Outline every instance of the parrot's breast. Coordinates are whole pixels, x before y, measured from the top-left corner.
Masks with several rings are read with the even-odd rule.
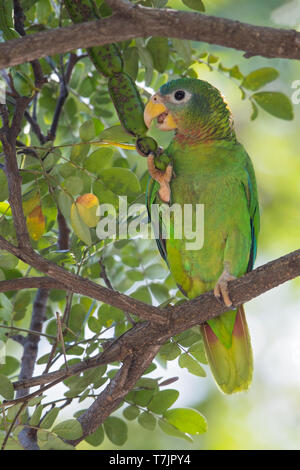
[[[176,281],[186,293],[188,297],[194,297],[212,289],[224,269],[223,261],[226,241],[229,236],[237,244],[232,251],[231,262],[232,272],[236,277],[245,273],[248,265],[251,242],[251,236],[249,212],[244,186],[247,182],[243,164],[242,156],[226,149],[201,148],[188,151],[175,150],[171,148],[174,169],[176,176],[171,183],[172,204],[179,204],[184,215],[185,206],[192,205],[192,220],[191,227],[185,227],[185,220],[183,216],[182,230],[182,238],[177,240],[171,230],[171,238],[166,243],[168,262],[171,271]],[[199,243],[191,244],[191,233],[195,234],[193,239]]]

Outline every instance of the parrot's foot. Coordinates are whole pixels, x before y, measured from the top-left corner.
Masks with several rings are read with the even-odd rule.
[[[231,307],[232,305],[232,301],[231,301],[228,289],[228,282],[236,279],[236,277],[231,275],[226,268],[223,272],[217,282],[214,289],[214,294],[218,300],[222,296],[224,302],[227,307]]]
[[[152,153],[147,157],[148,169],[149,173],[154,180],[160,184],[160,188],[158,192],[160,199],[164,202],[169,204],[171,193],[169,184],[172,178],[173,174],[173,168],[171,164],[169,164],[164,172],[160,170],[155,167],[154,158],[154,154]]]

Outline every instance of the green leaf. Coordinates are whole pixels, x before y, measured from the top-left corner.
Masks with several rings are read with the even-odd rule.
[[[104,141],[108,141],[126,143],[133,143],[134,141],[133,137],[128,134],[123,128],[121,125],[116,125],[105,129],[98,135],[98,139]]]
[[[158,389],[157,380],[158,379],[146,378],[148,377],[143,377],[139,379],[136,384],[136,387],[147,389]]]
[[[144,276],[142,272],[135,270],[131,270],[127,272],[127,275],[129,279],[137,282],[138,281],[142,281],[144,280]]]
[[[253,101],[251,101],[252,111],[251,118],[250,116],[251,121],[255,120],[257,118],[258,114],[258,108]]]
[[[71,224],[73,229],[76,234],[86,245],[90,246],[92,242],[91,237],[90,231],[89,227],[85,224],[81,218],[78,210],[76,204],[72,204],[71,213]]]
[[[117,208],[119,203],[118,197],[99,180],[98,180],[94,183],[93,188],[93,193],[97,196],[100,203],[101,204],[111,204],[115,207]]]
[[[95,447],[99,446],[103,441],[104,439],[104,430],[102,424],[97,430],[85,438],[85,441],[89,443],[91,445]]]
[[[168,435],[172,436],[186,440],[191,443],[194,441],[187,435],[183,432],[178,429],[172,425],[167,421],[164,419],[160,419],[158,422],[159,426],[162,430],[162,431]]]
[[[148,41],[147,47],[151,54],[153,59],[153,63],[154,67],[158,72],[163,73],[167,67],[169,56],[169,50],[168,39],[165,37],[153,37]]]
[[[174,389],[169,389],[167,390],[163,390],[156,393],[147,407],[148,409],[149,410],[155,413],[160,414],[164,413],[177,399],[179,395],[178,391]]]
[[[242,73],[240,71],[239,67],[236,65],[232,67],[229,71],[230,76],[239,80],[242,80],[244,77]]]
[[[3,250],[0,250],[0,264],[2,269],[12,269],[16,267],[19,261],[15,256]]]
[[[169,410],[164,413],[164,418],[172,425],[184,433],[188,433],[194,435],[198,435],[207,432],[207,425],[206,421],[204,417],[201,413],[196,410],[188,408],[174,408],[176,409]]]
[[[156,425],[156,419],[151,413],[147,412],[142,412],[138,418],[138,422],[141,426],[150,431],[152,431],[155,429]]]
[[[59,408],[53,408],[53,409],[49,411],[43,419],[40,425],[41,428],[47,429],[51,428],[57,417],[59,413]]]
[[[25,317],[26,313],[26,308],[29,303],[31,303],[32,297],[29,291],[19,291],[16,296],[15,299],[13,311],[13,315],[14,321],[19,321]]]
[[[196,360],[204,364],[208,364],[207,360],[203,342],[201,341],[199,341],[191,346],[188,351]]]
[[[136,299],[146,303],[151,304],[152,301],[151,296],[149,290],[146,286],[140,286],[136,291],[129,295],[132,297]]]
[[[218,62],[219,58],[216,56],[212,54],[209,54],[207,58],[207,62],[210,64],[212,64]]]
[[[105,432],[109,440],[114,444],[120,446],[124,444],[126,442],[127,438],[128,431],[126,423],[122,420],[116,417],[111,416],[105,420],[103,424]]]
[[[81,178],[77,176],[70,176],[64,180],[64,186],[71,195],[75,195],[80,194],[80,193],[83,189],[83,182]]]
[[[293,112],[293,108],[290,100],[287,96],[282,93],[278,92],[270,92],[264,91],[266,92],[257,92],[250,97],[255,100],[257,104],[270,114],[281,119],[288,120],[292,120],[294,116]]]
[[[71,445],[66,443],[61,439],[60,438],[49,433],[48,434],[47,439],[41,446],[41,450],[72,450],[75,448]],[[40,434],[38,438],[41,438]]]
[[[84,305],[80,304],[74,304],[71,309],[69,317],[69,321],[68,325],[71,330],[76,333],[81,331],[83,323],[85,318],[86,312]]]
[[[172,42],[175,49],[181,58],[188,64],[191,62],[191,58],[192,52],[190,44],[188,40],[184,40],[173,38],[172,37]]]
[[[142,64],[145,68],[145,83],[147,87],[150,83],[152,78],[153,70],[153,60],[152,55],[149,50],[145,47],[138,47],[138,51],[140,60]]]
[[[21,445],[17,440],[13,438],[9,438],[7,441],[5,448],[5,450],[24,450],[24,449]],[[4,437],[1,436],[0,439],[0,444],[4,443],[3,442]]]
[[[79,130],[79,134],[82,141],[91,141],[96,135],[95,129],[95,125],[93,119],[91,119],[86,121],[80,126]]]
[[[6,176],[3,170],[0,170],[0,201],[3,201],[8,199],[8,194],[9,196],[8,189],[8,185]]]
[[[10,356],[6,356],[5,359],[5,363],[3,364],[0,363],[0,373],[4,375],[9,376],[13,374],[19,367],[20,366],[20,362],[14,357]]]
[[[140,412],[139,408],[137,406],[133,405],[130,405],[124,409],[123,412],[124,417],[128,420],[132,420],[136,419]]]
[[[268,83],[273,81],[278,78],[279,74],[277,70],[271,67],[264,67],[253,71],[246,76],[243,81],[241,85],[245,88],[250,90],[255,91],[262,87]]]
[[[67,220],[70,220],[70,216],[72,203],[73,202],[71,197],[64,191],[60,191],[58,195],[58,204],[59,208],[63,215]]]
[[[128,266],[133,267],[131,268],[138,267],[139,267],[140,263],[140,262],[139,258],[129,255],[127,255],[122,257],[122,261]]]
[[[202,0],[182,0],[183,4],[190,8],[195,10],[198,11],[204,12],[205,10],[204,4],[203,4]]]
[[[99,334],[101,330],[102,326],[102,322],[98,322],[100,321],[95,318],[96,317],[91,316],[88,320],[88,326],[91,331],[97,334]]]
[[[148,266],[145,270],[145,274],[147,278],[155,280],[159,279],[163,279],[166,277],[167,273],[166,271],[161,264],[155,264]]]
[[[173,360],[180,355],[181,351],[178,345],[172,342],[169,342],[161,347],[159,353],[162,358],[166,360]]]
[[[30,8],[36,3],[37,3],[38,0],[22,0],[22,7],[24,11],[28,10]]]
[[[58,435],[60,437],[64,439],[73,440],[80,438],[82,435],[82,429],[80,424],[78,420],[74,419],[69,419],[58,424],[54,427],[52,431]]]
[[[188,353],[183,353],[179,358],[178,363],[181,368],[187,368],[190,373],[197,376],[204,377],[206,376],[206,372],[204,370],[196,360],[191,357]]]
[[[1,374],[0,375],[0,395],[2,395],[6,400],[10,400],[14,398],[14,388],[12,383],[5,375]]]
[[[148,389],[150,390],[139,390],[130,392],[127,396],[127,400],[136,404],[143,407],[148,405],[154,394],[154,390]]]
[[[32,426],[37,426],[39,423],[44,406],[42,405],[38,405],[35,410],[30,419],[29,424]]]
[[[114,193],[120,195],[136,196],[141,190],[140,184],[138,179],[136,175],[130,170],[126,168],[115,167],[113,168],[102,169],[99,173],[99,180],[110,190]],[[101,203],[101,198],[99,198],[99,199]]]
[[[201,334],[193,328],[191,328],[181,333],[180,334],[175,336],[174,339],[184,347],[188,347],[202,339]]]
[[[138,49],[135,47],[130,47],[126,49],[125,50],[123,54],[124,66],[124,72],[128,74],[132,79],[134,81],[136,80],[138,73],[138,62],[139,58]]]
[[[97,175],[99,174],[99,170],[103,169],[101,168],[109,167],[111,164],[113,154],[113,150],[110,148],[102,148],[93,152],[87,159],[84,164],[84,167],[89,171]]]
[[[169,291],[163,284],[153,283],[151,284],[150,285],[150,289],[152,293],[156,299],[159,303],[163,303],[165,301],[170,297],[169,292]]]

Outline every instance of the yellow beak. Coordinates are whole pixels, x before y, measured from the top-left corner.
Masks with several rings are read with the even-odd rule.
[[[147,127],[149,128],[153,120],[163,114],[161,121],[158,121],[158,127],[162,130],[169,131],[177,128],[176,124],[172,116],[166,107],[162,102],[158,94],[154,94],[150,100],[147,104],[144,111],[144,120]]]

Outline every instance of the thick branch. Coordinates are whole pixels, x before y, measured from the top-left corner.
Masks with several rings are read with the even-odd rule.
[[[22,357],[22,362],[21,371],[19,377],[20,380],[30,379],[33,374],[37,356],[38,352],[38,344],[40,340],[40,336],[35,334],[28,334],[24,345],[24,349]],[[33,306],[32,317],[30,327],[30,329],[36,332],[41,332],[45,318],[46,310],[46,306],[49,294],[48,290],[42,289],[38,289]],[[18,398],[29,393],[29,388],[19,389],[17,396]]]
[[[82,277],[67,271],[67,270],[45,259],[33,251],[29,250],[21,249],[13,245],[0,236],[0,248],[5,249],[29,265],[46,274],[60,283],[61,287],[75,293],[88,296],[127,311],[136,315],[140,318],[159,323],[165,323],[165,318],[163,318],[161,310],[120,293],[116,291],[112,294],[111,290]]]
[[[43,258],[33,251],[22,250],[8,242],[0,235],[0,248],[5,249],[36,269],[46,274],[50,277],[61,283],[61,288],[66,288],[72,292],[87,296],[132,313],[143,319],[161,324],[177,321],[188,312],[189,320],[186,327],[192,326],[191,321],[196,324],[223,313],[227,309],[217,302],[212,292],[207,293],[180,306],[166,309],[151,306],[128,296],[99,285],[92,281],[72,273],[61,267]],[[300,250],[296,250],[249,273],[235,281],[230,282],[230,292],[234,305],[239,305],[283,283],[300,275]],[[203,316],[198,314],[203,310]]]
[[[108,18],[32,34],[24,38],[8,41],[0,46],[0,68],[4,68],[49,55],[67,52],[77,48],[88,47],[127,40],[138,37],[159,36],[173,37],[206,42],[245,51],[248,56],[259,55],[269,58],[273,57],[293,59],[300,59],[300,32],[269,27],[257,26],[228,19],[177,10],[147,8],[130,4],[126,8],[126,2],[122,2],[122,7],[112,16]]]
[[[193,326],[204,322],[225,312],[228,308],[218,302],[211,291],[176,307],[169,307],[162,310],[157,307],[151,307],[164,314],[164,318],[169,317],[170,321],[163,324],[143,322],[136,325],[110,344],[101,354],[69,367],[68,375],[75,375],[87,369],[117,361],[122,361],[130,354],[142,354],[146,345],[162,345],[171,337]],[[300,275],[300,249],[266,264],[238,279],[229,283],[230,289],[230,294],[235,306],[250,300],[288,280]],[[33,386],[50,382],[60,377],[65,377],[67,372],[63,369],[25,381],[17,381],[14,385],[16,389],[26,386]],[[108,290],[113,298],[114,293]],[[134,299],[128,298],[129,302]]]
[[[145,370],[149,367],[159,350],[160,346],[154,345],[149,345],[143,349],[140,353],[131,358],[125,359],[123,366],[105,389],[89,408],[80,416],[79,421],[82,427],[83,434],[79,440],[71,442],[75,445],[97,429],[113,411],[115,411],[122,401],[134,386]]]

